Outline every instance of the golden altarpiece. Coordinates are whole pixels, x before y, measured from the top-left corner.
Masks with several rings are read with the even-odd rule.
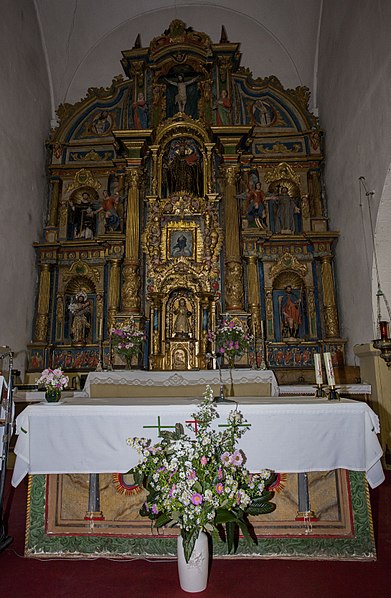
[[[261,352],[281,382],[312,380],[313,352],[330,351],[335,365],[343,365],[344,341],[340,338],[333,275],[333,246],[338,233],[329,231],[322,179],[322,132],[308,108],[309,94],[307,88],[285,89],[275,76],[255,80],[247,69],[240,66],[239,43],[229,43],[223,27],[220,43],[213,43],[206,34],[193,31],[178,19],[146,48],[142,48],[138,37],[133,48],[123,52],[122,64],[126,77],[116,76],[108,89],[89,89],[85,98],[73,105],[63,103],[58,110],[59,127],[52,131],[48,145],[50,152],[50,201],[42,241],[36,244],[39,268],[39,284],[33,335],[29,353],[29,372],[36,372],[49,365],[82,374],[97,367],[102,346],[103,368],[110,367],[110,329],[115,322],[132,317],[146,331],[147,341],[138,367],[165,370],[210,368],[208,334],[223,313],[232,316],[256,335],[253,350],[238,364],[259,367]]]

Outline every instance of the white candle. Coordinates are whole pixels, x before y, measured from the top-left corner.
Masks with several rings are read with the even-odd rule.
[[[102,337],[103,329],[103,320],[104,319],[100,318],[99,323],[99,330],[98,334],[99,336],[99,340],[102,340],[103,336]]]
[[[323,383],[322,367],[321,362],[321,356],[319,353],[315,353],[314,356],[315,374],[316,380],[316,384],[318,385],[322,385]]]
[[[263,320],[260,321],[261,333],[261,338],[264,339],[264,324]]]
[[[324,359],[327,378],[328,384],[330,386],[335,386],[335,380],[333,368],[332,364],[331,355],[329,352],[325,352],[327,353],[324,353]]]

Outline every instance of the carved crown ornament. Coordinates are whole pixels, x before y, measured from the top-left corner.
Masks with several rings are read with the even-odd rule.
[[[308,269],[307,265],[302,263],[293,255],[288,252],[286,252],[275,264],[270,267],[269,275],[272,280],[283,271],[290,270],[298,274],[303,278],[306,276]]]
[[[101,187],[100,181],[97,181],[91,171],[87,169],[82,169],[77,171],[74,177],[73,182],[68,185],[65,192],[70,192],[80,187],[90,187],[98,191]]]
[[[91,280],[95,283],[99,283],[100,279],[100,273],[98,268],[96,268],[81,260],[77,260],[69,267],[68,271],[64,273],[63,279],[65,284],[66,284],[72,279],[76,277],[83,277],[87,278]]]

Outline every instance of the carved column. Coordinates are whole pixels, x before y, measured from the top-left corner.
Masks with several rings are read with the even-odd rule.
[[[251,316],[252,332],[255,338],[260,336],[260,289],[259,285],[258,262],[257,256],[246,256],[247,266],[248,288],[248,305]]]
[[[339,331],[337,313],[335,301],[334,286],[332,267],[332,256],[321,256],[321,267],[323,291],[324,317],[325,317],[325,329],[326,337],[330,338],[339,336]]]
[[[236,178],[238,170],[236,166],[228,166],[225,170],[225,191],[224,195],[225,207],[225,233],[226,237],[225,246],[225,304],[226,310],[243,310],[244,297],[243,288],[243,277],[241,259],[240,243],[239,224],[239,217],[236,196]]]
[[[126,221],[126,234],[125,257],[122,272],[123,276],[122,295],[122,313],[139,313],[140,309],[140,290],[139,253],[140,231],[140,208],[139,187],[140,173],[138,169],[131,169],[128,174],[128,180],[129,184]]]
[[[37,313],[34,332],[34,342],[46,342],[48,333],[49,310],[50,292],[50,264],[46,263],[41,263],[41,267],[38,298]]]
[[[108,320],[107,324],[109,331],[112,326],[114,322],[117,313],[119,300],[119,285],[120,281],[119,270],[119,259],[110,259],[110,266],[108,292]]]
[[[57,223],[60,192],[60,178],[52,178],[52,186],[50,202],[50,207],[48,221],[48,226],[56,227]]]

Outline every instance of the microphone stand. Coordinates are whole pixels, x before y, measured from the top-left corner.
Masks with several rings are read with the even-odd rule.
[[[0,359],[8,358],[8,370],[7,395],[3,409],[4,415],[4,419],[0,419],[0,426],[4,428],[0,458],[1,458],[0,481],[0,553],[13,542],[13,538],[7,535],[5,525],[3,507],[5,480],[7,468],[7,463],[10,440],[12,434],[13,422],[12,378],[13,356],[10,347],[0,347]],[[0,408],[2,404],[2,398],[0,393]],[[1,386],[0,391],[1,394]]]

